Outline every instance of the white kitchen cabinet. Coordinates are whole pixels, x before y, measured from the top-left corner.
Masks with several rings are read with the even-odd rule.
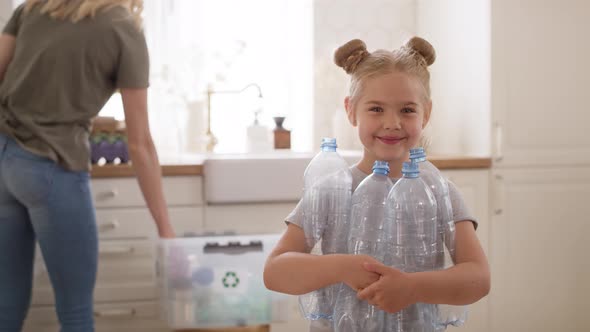
[[[286,224],[283,222],[287,216],[295,207],[298,202],[292,202],[288,203],[266,203],[244,204],[231,204],[207,205],[205,212],[205,223],[204,227],[206,231],[217,232],[231,231],[237,234],[251,234],[282,233],[286,230]]]
[[[492,61],[492,136],[494,160],[494,167],[508,167],[521,166],[540,167],[556,165],[590,164],[590,137],[587,133],[590,114],[588,107],[587,89],[590,85],[590,73],[588,62],[590,55],[590,40],[580,37],[581,32],[590,30],[590,1],[528,0],[495,0],[491,3]]]
[[[587,256],[587,238],[590,233],[590,205],[588,201],[590,194],[590,167],[557,167],[540,169],[495,169],[492,176],[493,200],[491,221],[492,282],[490,323],[493,331],[515,332],[520,331],[567,331],[575,332],[588,331],[587,302],[590,295],[590,267]]]
[[[170,332],[159,318],[159,303],[153,301],[125,303],[96,304],[94,309],[95,313],[95,332]],[[29,312],[29,317],[33,317],[34,320],[29,319],[25,332],[54,332],[59,331],[59,326],[57,318],[54,311],[54,307],[42,306],[33,306]]]
[[[155,240],[157,236],[156,227],[146,206],[136,178],[102,178],[91,180],[99,235],[99,262],[95,295],[95,319],[97,332],[117,331],[122,332],[169,332],[160,317],[155,271]],[[169,208],[170,217],[176,232],[180,234],[191,233],[202,233],[204,229],[204,209],[202,191],[202,176],[171,176],[163,178],[163,187]],[[26,323],[25,332],[51,332],[59,330],[55,313],[53,293],[47,272],[43,272],[35,277],[32,304]]]
[[[494,0],[491,4],[492,62],[492,119],[493,165],[490,185],[491,201],[490,255],[492,262],[492,282],[489,323],[493,332],[532,331],[589,331],[590,327],[585,310],[590,293],[590,270],[583,243],[590,229],[587,222],[590,208],[586,201],[590,194],[590,137],[587,133],[590,114],[587,109],[587,89],[590,84],[590,72],[587,60],[590,56],[590,43],[587,38],[579,38],[581,32],[590,30],[590,3],[585,1],[529,0],[514,1]]]

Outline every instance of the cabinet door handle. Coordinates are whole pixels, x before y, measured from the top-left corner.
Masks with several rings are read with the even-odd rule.
[[[112,247],[100,248],[99,250],[99,254],[116,255],[121,255],[133,253],[135,250],[135,248],[131,246],[127,246],[129,247]]]
[[[494,161],[499,162],[503,160],[502,150],[503,134],[503,129],[501,124],[497,122],[494,125]]]
[[[132,317],[136,315],[136,310],[132,308],[133,309],[109,309],[97,311],[94,312],[94,316],[98,318],[101,317],[101,318],[116,317]]]
[[[100,231],[105,230],[112,230],[118,228],[120,225],[118,221],[118,220],[115,219],[109,222],[99,223],[98,227]]]
[[[492,191],[492,210],[493,214],[498,215],[503,214],[504,198],[504,194],[503,196],[504,190],[503,185],[504,176],[498,172],[493,174]]]
[[[111,199],[117,197],[119,193],[117,189],[110,189],[110,190],[99,192],[97,195],[97,199],[100,200]]]

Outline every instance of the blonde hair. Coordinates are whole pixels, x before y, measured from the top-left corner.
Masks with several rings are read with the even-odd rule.
[[[362,40],[356,39],[350,41],[337,49],[334,55],[334,61],[338,66],[343,68],[351,76],[349,96],[353,107],[357,102],[363,88],[363,84],[367,78],[375,77],[397,71],[409,74],[417,77],[424,89],[425,95],[425,100],[429,102],[431,99],[430,80],[430,74],[428,70],[428,66],[434,63],[436,56],[435,50],[431,44],[425,40],[419,37],[413,37],[398,49],[392,51],[378,50],[371,53],[367,51],[366,45]],[[426,149],[430,143],[428,138],[421,136],[419,144]]]
[[[334,62],[345,70],[351,77],[350,92],[349,96],[353,102],[357,99],[362,87],[364,80],[368,78],[397,71],[410,74],[418,78],[424,88],[426,95],[426,99],[430,101],[430,75],[427,67],[433,63],[436,57],[435,51],[431,44],[425,40],[419,37],[413,37],[398,49],[393,51],[379,50],[369,53],[364,42],[358,39],[352,40],[337,49],[334,55]]]
[[[143,10],[143,0],[26,0],[25,14],[38,5],[41,6],[40,11],[43,14],[47,14],[54,18],[63,20],[68,19],[75,23],[87,17],[94,17],[99,10],[108,9],[119,6],[127,9],[137,28],[141,30],[142,24],[141,14]]]

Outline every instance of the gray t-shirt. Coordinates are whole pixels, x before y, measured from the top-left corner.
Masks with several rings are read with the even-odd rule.
[[[94,17],[86,18],[74,23],[69,20],[56,19],[40,12],[40,4],[26,13],[22,4],[15,11],[3,30],[3,34],[8,34],[17,38],[13,57],[0,84],[0,132],[11,137],[27,150],[38,155],[54,160],[66,169],[74,171],[90,170],[89,132],[92,120],[117,88],[147,88],[149,84],[149,62],[147,46],[143,33],[136,25],[127,9],[119,6],[98,11]]]
[[[466,221],[471,221],[477,229],[477,221],[473,216],[466,205],[460,192],[452,182],[448,181],[449,187],[449,192],[453,213],[453,219],[455,222]],[[288,223],[292,223],[301,227],[302,225],[302,221],[301,200],[299,202],[293,211],[286,217],[285,221]],[[354,191],[358,186],[368,175],[363,172],[355,166],[350,167],[353,179],[352,190]]]
[[[449,187],[449,191],[453,212],[453,219],[455,222],[466,221],[471,221],[476,229],[477,227],[477,220],[472,215],[465,203],[461,194],[452,182],[448,181]],[[294,224],[302,227],[302,212],[300,206],[302,201],[300,201],[292,212],[286,217],[285,222]],[[319,320],[321,321],[314,321],[310,322],[310,332],[333,332],[331,322]],[[368,175],[363,172],[355,166],[350,167],[353,179],[352,190],[354,191],[358,186]]]

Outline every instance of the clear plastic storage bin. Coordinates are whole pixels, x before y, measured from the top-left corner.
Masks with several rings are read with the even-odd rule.
[[[215,236],[169,239],[161,240],[158,247],[157,272],[163,314],[169,326],[174,329],[191,328],[209,328],[259,325],[279,321],[286,321],[288,317],[288,296],[265,289],[263,281],[263,270],[265,261],[281,235],[241,235],[239,236]]]

